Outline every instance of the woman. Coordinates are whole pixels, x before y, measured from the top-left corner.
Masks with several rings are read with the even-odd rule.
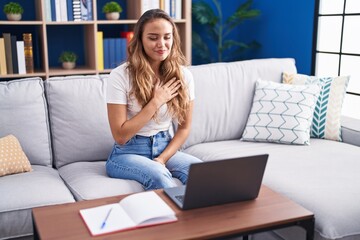
[[[194,94],[194,85],[192,75],[186,68],[182,67],[186,62],[180,48],[180,41],[176,26],[172,20],[164,11],[157,9],[146,11],[139,19],[134,29],[134,36],[128,46],[128,61],[114,69],[109,76],[107,97],[108,115],[110,125],[115,144],[106,164],[106,170],[109,177],[135,180],[142,184],[145,190],[172,187],[176,186],[172,177],[178,178],[182,183],[186,184],[190,164],[201,161],[197,158],[178,151],[180,147],[185,141],[190,132]],[[169,133],[169,129],[173,118],[178,120],[178,128],[172,139]]]

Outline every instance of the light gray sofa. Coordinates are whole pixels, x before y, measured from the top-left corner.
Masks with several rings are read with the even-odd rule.
[[[32,172],[11,175],[0,177],[0,239],[32,236],[31,209],[35,207],[72,202],[135,192],[143,191],[141,185],[134,181],[108,178],[105,171],[105,161],[113,145],[113,141],[107,120],[105,94],[107,74],[102,76],[86,76],[54,77],[43,82],[40,78],[23,79],[0,83],[0,137],[12,134],[17,137],[32,165]],[[315,139],[311,139],[311,146],[302,146],[271,143],[260,143],[240,141],[250,111],[256,81],[259,77],[265,80],[280,82],[282,71],[295,73],[296,69],[294,59],[265,59],[228,63],[218,63],[189,67],[194,76],[196,91],[196,96],[191,134],[183,147],[184,151],[206,161],[266,153],[270,155],[263,183],[276,191],[292,199],[315,213],[316,223],[315,239],[333,239],[360,240],[360,129],[360,120],[344,118],[342,129],[343,142]],[[305,239],[303,229],[293,227],[273,232],[269,232],[252,236],[255,239]]]

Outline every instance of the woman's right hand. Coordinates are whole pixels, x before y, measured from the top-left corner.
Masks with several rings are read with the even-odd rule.
[[[177,80],[175,77],[170,80],[164,84],[162,86],[159,79],[157,79],[157,83],[156,81],[153,92],[153,100],[154,100],[157,107],[158,108],[162,107],[161,106],[169,101],[178,95],[178,90],[181,86],[181,82],[178,78]]]

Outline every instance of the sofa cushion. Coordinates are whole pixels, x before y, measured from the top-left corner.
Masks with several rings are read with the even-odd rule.
[[[360,120],[358,119],[353,118],[344,116],[342,116],[341,120],[342,130],[341,128],[342,134],[342,138],[343,142],[347,143],[360,147]]]
[[[87,200],[92,199],[112,196],[117,195],[127,194],[137,192],[144,191],[142,185],[136,181],[111,178],[107,176],[105,168],[105,161],[99,161],[97,162],[78,162],[66,165],[60,168],[59,167],[59,172],[62,177],[77,200]],[[182,184],[178,179],[174,180],[180,185]]]
[[[317,101],[313,119],[311,129],[311,137],[338,141],[342,141],[341,132],[341,111],[349,80],[349,76],[333,77],[322,77],[322,78],[300,74],[293,74],[283,73],[283,82],[288,84],[299,85],[318,84],[322,87]]]
[[[282,73],[285,68],[287,72],[296,73],[295,63],[294,59],[262,59],[260,60],[254,60],[225,63],[217,63],[188,67],[194,76],[195,90],[195,95],[192,125],[192,130],[187,140],[183,146],[185,148],[193,145],[199,143],[224,140],[229,139],[239,139],[243,132],[250,110],[256,82],[258,78],[266,79],[270,81],[280,82]]]
[[[252,142],[245,142],[237,140],[213,142],[200,144],[189,147],[185,152],[193,155],[205,161],[216,160],[237,157],[269,153],[269,157],[265,172],[263,183],[272,189],[290,198],[315,214],[315,221],[316,239],[360,239],[360,210],[359,206],[360,198],[360,173],[359,175],[360,163],[359,159],[360,153],[360,148],[356,146],[340,142],[320,139],[311,139],[311,146]]]
[[[49,131],[48,118],[43,81],[41,78],[27,78],[15,80],[0,82],[0,137],[12,134],[18,138],[23,150],[31,163],[32,164],[51,166],[52,162],[50,136]]]
[[[32,165],[33,171],[27,173],[4,176],[0,178],[0,191],[1,195],[0,208],[0,239],[10,237],[30,235],[33,231],[31,213],[31,209],[36,207],[73,202],[74,202],[74,198],[64,183],[55,169],[49,167],[37,165]]]
[[[270,142],[293,144],[310,144],[310,128],[315,106],[320,89],[319,85],[292,85],[270,82],[272,81],[264,81],[259,79],[256,84],[255,94],[250,114],[241,140],[249,141]]]
[[[107,111],[105,98],[106,80],[95,76],[80,76],[58,77],[51,78],[45,81],[46,92],[46,96],[48,100],[49,115],[52,134],[54,158],[55,164],[57,168],[67,164],[79,161],[91,161],[106,160],[111,150],[114,141],[112,137],[107,117]]]
[[[0,177],[6,175],[32,171],[32,169],[29,161],[22,149],[19,142],[16,137],[12,135],[5,136],[7,137],[0,138]]]

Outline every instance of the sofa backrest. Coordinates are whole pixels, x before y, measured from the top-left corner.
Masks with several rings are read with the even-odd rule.
[[[37,77],[35,78],[29,78],[0,82],[0,138],[10,134],[14,135],[19,141],[21,146],[27,157],[32,164],[47,166],[51,166],[52,162],[51,143],[50,139],[48,115],[44,90],[43,80]]]
[[[52,138],[54,162],[57,168],[73,162],[106,160],[110,152],[114,142],[111,133],[107,117],[106,100],[105,96],[106,92],[106,79],[96,75],[90,76],[79,76],[57,77],[50,78],[45,81],[45,87],[48,106],[50,125]]]
[[[186,148],[195,144],[207,142],[236,139],[240,139],[245,127],[252,104],[255,87],[255,83],[259,78],[266,80],[277,82],[281,81],[282,72],[296,73],[295,60],[288,58],[282,59],[265,59],[242,61],[227,63],[216,63],[188,67],[193,74],[195,85],[195,100],[193,114],[192,129],[188,138],[182,148]]]

